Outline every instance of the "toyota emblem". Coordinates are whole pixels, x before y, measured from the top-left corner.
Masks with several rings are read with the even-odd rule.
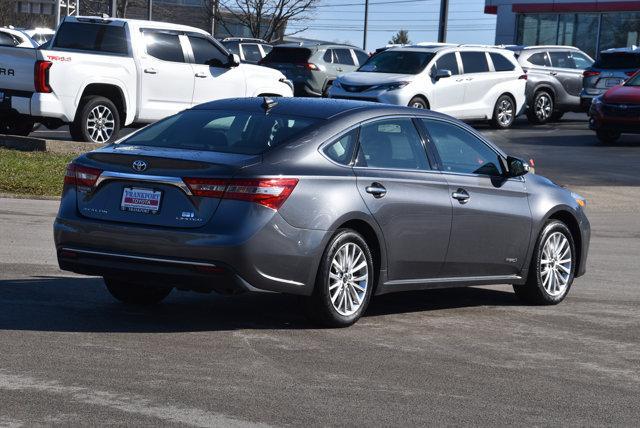
[[[147,164],[145,161],[141,160],[137,160],[133,162],[132,167],[135,171],[140,172],[142,172],[146,170],[147,168]]]

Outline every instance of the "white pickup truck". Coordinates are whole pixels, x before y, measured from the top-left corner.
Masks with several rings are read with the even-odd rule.
[[[63,22],[47,49],[26,49],[0,46],[0,133],[28,134],[36,123],[41,123],[52,130],[68,123],[73,138],[79,141],[110,142],[115,140],[121,127],[152,122],[204,102],[225,98],[253,96],[293,96],[292,85],[280,71],[242,63],[207,33],[199,29],[170,23],[90,17],[68,17]]]

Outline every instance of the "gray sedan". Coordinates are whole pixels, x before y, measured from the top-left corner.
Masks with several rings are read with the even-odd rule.
[[[503,283],[512,284],[518,297],[532,304],[557,304],[565,298],[575,278],[585,273],[590,234],[583,198],[541,176],[528,173],[527,163],[507,155],[468,126],[445,115],[397,106],[336,100],[255,98],[217,101],[187,110],[143,129],[114,144],[80,156],[68,168],[59,212],[53,227],[60,269],[103,277],[112,296],[128,304],[147,304],[159,302],[174,289],[228,293],[264,290],[305,296],[310,316],[326,326],[352,325],[365,311],[372,296],[396,291]]]

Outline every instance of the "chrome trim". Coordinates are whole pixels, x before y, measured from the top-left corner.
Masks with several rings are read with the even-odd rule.
[[[64,247],[59,251],[68,251],[83,254],[104,256],[136,260],[156,262],[173,264],[191,266],[195,266],[218,267],[212,263],[179,260],[142,256],[138,256],[126,254],[86,250]]]
[[[96,181],[95,186],[96,187],[100,186],[103,182],[115,180],[122,181],[135,181],[152,182],[179,187],[183,192],[189,196],[193,196],[193,195],[189,188],[180,177],[162,176],[149,175],[126,173],[107,171],[103,171]]]
[[[523,278],[518,275],[496,275],[494,276],[483,276],[461,277],[434,278],[422,279],[394,280],[385,282],[384,286],[405,285],[433,284],[442,283],[472,282],[490,281],[519,280]]]

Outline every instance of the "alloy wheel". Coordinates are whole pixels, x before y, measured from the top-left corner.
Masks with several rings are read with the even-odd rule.
[[[512,102],[508,98],[503,98],[498,105],[498,111],[497,118],[499,123],[503,126],[508,126],[512,122],[514,113],[512,112],[514,111]]]
[[[341,315],[346,316],[350,316],[357,312],[363,303],[367,292],[369,272],[367,260],[363,251],[357,244],[350,242],[340,247],[336,252],[333,257],[329,274],[329,296],[334,309]]]
[[[414,108],[421,109],[425,109],[425,107],[423,103],[419,102],[415,102],[411,104],[411,107]]]
[[[535,113],[537,118],[541,121],[546,121],[551,116],[552,112],[552,102],[550,98],[546,93],[542,93],[537,97],[534,108]]]
[[[560,232],[553,232],[547,239],[543,247],[542,254],[540,261],[540,275],[544,289],[551,296],[555,297],[563,294],[567,288],[571,275],[573,264],[571,246],[566,236]]]
[[[110,139],[114,132],[115,126],[115,119],[112,111],[107,106],[101,105],[96,105],[90,112],[87,118],[87,131],[90,137],[93,142],[102,143],[106,142]]]

